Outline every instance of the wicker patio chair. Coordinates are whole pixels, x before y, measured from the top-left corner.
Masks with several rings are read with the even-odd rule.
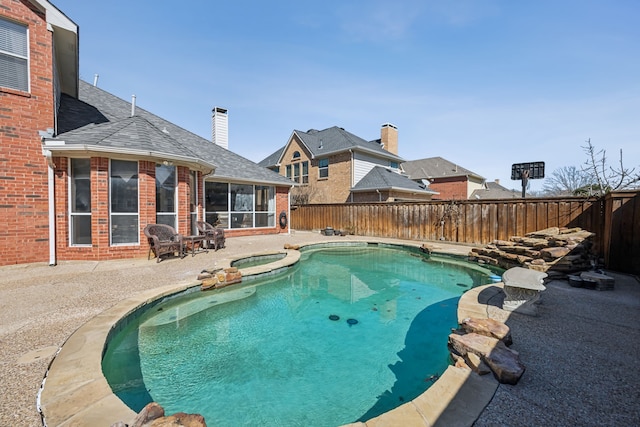
[[[196,225],[198,229],[200,234],[206,236],[206,244],[208,248],[212,248],[217,251],[217,250],[225,247],[225,240],[224,229],[214,226],[206,222],[202,221],[197,221]]]
[[[150,259],[150,255],[152,251],[156,257],[157,262],[159,262],[162,255],[169,254],[174,254],[177,252],[182,259],[184,256],[184,247],[182,235],[176,232],[174,228],[170,226],[162,224],[148,224],[144,229],[144,235],[148,238],[149,248],[148,259]]]

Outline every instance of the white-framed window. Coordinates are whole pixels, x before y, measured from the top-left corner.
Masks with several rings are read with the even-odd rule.
[[[299,162],[287,165],[286,174],[287,172],[287,177],[293,180],[298,183],[303,183],[305,184],[309,182],[308,176],[309,164],[308,160],[307,161]]]
[[[300,181],[300,163],[296,163],[294,164],[293,165],[293,179],[294,181],[299,183]]]
[[[69,164],[69,226],[70,246],[91,246],[92,242],[91,215],[91,182],[90,177],[91,167],[89,158],[71,158]]]
[[[24,25],[4,19],[0,17],[0,86],[26,92],[29,92],[29,60],[28,37],[28,27]]]
[[[394,169],[398,169],[399,167],[399,166],[398,162],[394,161],[390,161],[389,163],[389,167]]]
[[[138,161],[117,160],[113,159],[110,162],[110,178],[109,182],[110,200],[110,245],[124,245],[139,244],[139,216]]]
[[[212,225],[218,225],[226,229],[275,227],[275,187],[258,185],[211,182],[205,182],[204,192],[205,202],[205,220]]]
[[[156,164],[155,171],[156,193],[156,222],[160,224],[165,224],[177,229],[177,204],[176,167],[172,165]]]
[[[329,159],[327,158],[322,158],[324,159],[319,159],[318,163],[319,173],[319,178],[328,178],[329,174]]]

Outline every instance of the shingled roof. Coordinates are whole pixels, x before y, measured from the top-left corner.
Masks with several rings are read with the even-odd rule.
[[[482,180],[486,179],[485,178],[469,170],[447,160],[441,157],[428,158],[404,162],[401,165],[401,169],[413,180],[433,179],[440,178],[449,177],[470,176]]]
[[[508,189],[496,182],[485,182],[486,188],[474,190],[471,195],[469,199],[500,199],[521,198],[521,192],[514,190]]]
[[[311,129],[307,131],[294,130],[293,134],[289,141],[292,141],[293,135],[297,135],[301,142],[309,152],[312,158],[322,157],[350,150],[365,152],[372,155],[389,159],[398,162],[403,162],[402,158],[382,148],[379,140],[368,141],[357,136],[337,126],[335,126],[322,130]],[[282,155],[287,145],[285,145],[258,163],[265,167],[272,167],[280,164]]]
[[[399,174],[381,166],[375,166],[350,190],[356,192],[362,191],[383,190],[396,190],[400,191],[421,193],[428,194],[438,194],[437,192],[424,185],[418,183],[408,178],[407,176]]]
[[[126,152],[130,154],[155,158],[160,156],[200,165],[202,168],[215,167],[213,177],[222,180],[292,186],[292,181],[210,141],[194,134],[137,106],[131,117],[131,103],[117,97],[84,81],[80,81],[78,99],[62,94],[58,120],[58,135],[45,141],[46,148],[52,151],[63,151],[81,147],[90,151],[113,153]]]

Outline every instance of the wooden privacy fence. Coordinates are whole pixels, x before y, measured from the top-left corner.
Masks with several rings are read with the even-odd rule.
[[[506,241],[512,236],[522,236],[527,233],[551,227],[578,227],[596,233],[594,243],[599,255],[604,258],[607,266],[636,274],[640,271],[640,191],[611,193],[602,199],[590,198],[552,198],[415,202],[303,205],[292,208],[291,217],[291,228],[301,230],[316,230],[328,227],[364,236],[386,237],[410,240],[439,240],[478,245],[484,245],[497,239]],[[633,264],[637,264],[635,268],[629,268]]]

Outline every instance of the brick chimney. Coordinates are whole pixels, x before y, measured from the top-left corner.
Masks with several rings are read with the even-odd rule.
[[[381,128],[381,143],[384,149],[393,154],[398,155],[398,131],[396,126],[390,123],[384,123]]]
[[[212,111],[212,142],[228,150],[228,114],[226,109],[219,107],[214,107]]]

